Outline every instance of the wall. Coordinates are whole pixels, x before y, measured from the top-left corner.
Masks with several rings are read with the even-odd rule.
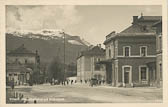
[[[15,63],[17,58],[18,60],[18,62],[22,64],[25,64],[25,60],[27,60],[27,63],[31,64],[29,63],[31,63],[35,64],[36,62],[36,60],[35,56],[8,56],[7,58],[7,62],[10,63]]]
[[[123,46],[130,46],[131,48],[131,55],[135,55],[138,56],[136,55],[140,56],[140,46],[147,46],[147,55],[156,55],[156,44],[155,46],[156,42],[156,38],[155,37],[151,38],[152,37],[146,38],[142,37],[142,38],[133,37],[135,38],[128,37],[130,38],[126,38],[120,39],[118,41],[119,46],[118,44],[118,54],[119,56],[123,56]]]

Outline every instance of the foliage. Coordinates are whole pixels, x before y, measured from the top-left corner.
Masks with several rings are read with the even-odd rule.
[[[64,78],[64,63],[63,65],[58,57],[55,57],[51,63],[49,64],[48,69],[48,77],[51,81],[52,78],[59,80],[63,80]]]

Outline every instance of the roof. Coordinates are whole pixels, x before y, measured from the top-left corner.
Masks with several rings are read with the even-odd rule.
[[[152,27],[155,27],[159,25],[160,24],[162,24],[162,20],[157,21],[159,22],[154,23]]]
[[[163,18],[160,16],[141,16],[141,17],[137,19],[136,23],[134,23],[130,26],[121,32],[119,33],[144,33],[155,32],[155,31],[152,27],[153,24],[161,20]],[[140,23],[143,22],[147,22],[145,21],[150,21],[150,23]]]
[[[26,49],[24,46],[24,44],[22,44],[22,45],[14,50],[8,52],[7,54],[9,55],[13,55],[20,54],[18,55],[22,54],[23,56],[23,54],[36,55],[36,54],[31,51]]]
[[[162,20],[162,16],[142,16],[137,20],[140,21],[155,21]]]
[[[154,24],[162,19],[162,17],[160,16],[141,16],[141,17],[137,19],[136,23],[131,23],[133,24],[119,33],[114,34],[112,35],[111,33],[107,35],[111,35],[111,37],[108,36],[104,42],[104,44],[108,43],[109,42],[113,39],[117,37],[142,37],[146,36],[144,37],[149,36],[147,37],[151,36],[155,37],[155,29],[152,28],[153,24]],[[149,22],[151,23],[148,23]]]
[[[82,56],[104,56],[105,54],[105,50],[102,48],[98,46],[95,46],[89,49],[90,50],[83,51],[81,52],[79,57],[78,58]]]
[[[27,68],[24,66],[18,65],[14,64],[16,65],[11,64],[9,65],[7,65],[7,72],[17,72],[21,73],[32,72],[32,69],[31,68]]]

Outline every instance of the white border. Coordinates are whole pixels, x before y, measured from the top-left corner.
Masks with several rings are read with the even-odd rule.
[[[5,89],[3,88],[5,85],[5,76],[2,76],[6,74],[4,73],[5,69],[5,47],[4,42],[5,44],[5,36],[4,38],[5,30],[5,7],[3,6],[8,5],[162,5],[163,7],[163,25],[163,67],[163,71],[167,71],[165,72],[163,72],[163,87],[164,91],[163,92],[164,98],[163,96],[164,103],[130,103],[124,103],[102,104],[87,104],[87,107],[88,106],[92,106],[101,107],[102,105],[105,106],[109,106],[113,105],[115,106],[119,106],[140,107],[145,106],[150,107],[148,106],[157,107],[159,106],[164,107],[162,106],[166,107],[168,103],[168,77],[167,79],[168,74],[167,70],[168,62],[168,51],[167,24],[167,0],[113,0],[115,1],[109,0],[0,0],[0,61],[1,59],[0,66],[0,77],[1,75],[0,82],[0,107],[8,106],[9,107],[11,106],[12,107],[34,106],[35,105],[30,104],[26,105],[22,104],[21,105],[17,104],[5,104],[5,98],[4,100],[5,94]],[[54,106],[52,107],[59,106],[65,106],[69,107],[71,106],[75,107],[79,107],[79,104],[38,104],[35,106],[39,106],[43,107],[48,106]],[[80,104],[80,106],[86,106],[86,105]]]

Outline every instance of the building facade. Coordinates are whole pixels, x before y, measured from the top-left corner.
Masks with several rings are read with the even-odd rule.
[[[96,46],[88,50],[81,52],[78,58],[77,59],[77,81],[79,81],[83,82],[88,81],[92,78],[96,78],[98,80],[105,80],[106,77],[105,72],[105,66],[103,65],[98,64],[97,62],[99,62],[99,61],[104,59],[105,57],[105,50],[100,47],[100,45],[98,46]]]
[[[156,30],[152,29],[152,25],[162,18],[159,16],[143,16],[137,17],[139,16],[133,16],[133,21],[131,26],[122,31],[123,32],[117,33],[113,32],[106,36],[106,39],[104,43],[106,48],[106,60],[102,61],[102,63],[106,65],[106,70],[108,75],[110,75],[109,78],[109,83],[111,83],[113,87],[114,86],[122,86],[126,87],[139,86],[145,86],[154,85],[156,81],[156,74],[157,76],[156,69],[156,38],[155,31]]]
[[[156,58],[156,64],[157,78],[156,76],[157,81],[157,85],[158,87],[162,87],[162,79],[163,75],[162,70],[162,20],[161,20],[157,22],[152,26],[156,29],[156,55],[157,53]]]
[[[40,63],[40,56],[39,56],[37,51],[34,53],[28,50],[24,47],[24,44],[22,45],[16,49],[11,51],[6,54],[7,55],[6,58],[6,74],[7,82],[10,83],[12,81],[17,85],[27,84],[30,80],[34,70],[37,69],[38,69],[38,67]]]

